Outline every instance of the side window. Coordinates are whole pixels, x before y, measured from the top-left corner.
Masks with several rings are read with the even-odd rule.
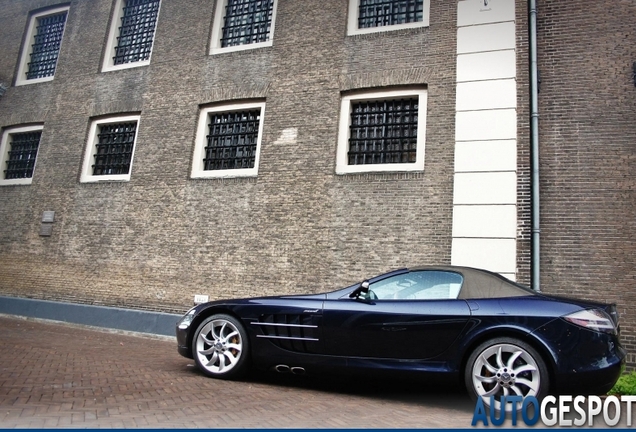
[[[83,183],[87,182],[110,181],[130,181],[131,171],[138,127],[140,119],[139,115],[104,118],[92,121],[87,144],[82,172],[80,181]]]
[[[351,35],[408,28],[423,27],[429,26],[430,0],[349,0],[348,34]]]
[[[415,271],[394,276],[374,283],[370,285],[370,289],[378,300],[424,300],[457,299],[463,281],[463,277],[457,273],[446,271],[422,270],[424,271]]]
[[[53,80],[56,68],[69,8],[65,6],[47,10],[31,16],[27,32],[25,45],[21,56],[16,85],[22,85]]]
[[[31,184],[38,152],[43,126],[38,124],[37,126],[29,126],[9,128],[4,131],[0,143],[0,185]]]
[[[415,89],[371,92],[350,94],[342,96],[336,164],[336,174],[368,172],[423,171],[426,128],[426,108],[427,90],[423,88]]]
[[[217,0],[217,6],[213,26],[210,54],[263,47],[272,45],[277,0]]]
[[[116,0],[115,12],[111,26],[102,70],[107,71],[146,65],[150,63],[152,49],[160,5],[160,0]]]

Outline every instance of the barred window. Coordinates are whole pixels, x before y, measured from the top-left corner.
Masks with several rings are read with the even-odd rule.
[[[263,42],[268,40],[270,30],[273,8],[273,0],[228,0],[226,7],[225,22],[221,39],[221,47]]]
[[[117,0],[116,10],[111,27],[109,40],[106,48],[107,52],[104,59],[104,70],[113,70],[144,65],[149,63],[151,55],[160,6],[160,0]]]
[[[255,110],[226,113],[217,113],[210,116],[209,133],[205,149],[204,170],[218,170],[231,169],[254,168],[260,120],[260,109]]]
[[[8,153],[7,168],[4,172],[4,179],[32,178],[41,135],[41,131],[30,132],[20,133],[10,135],[9,149]]]
[[[61,7],[48,10],[32,15],[26,35],[24,48],[18,70],[16,85],[21,85],[45,81],[53,79],[55,73],[68,13],[68,7]]]
[[[65,12],[40,18],[37,21],[37,28],[28,65],[27,79],[31,79],[42,78],[54,75],[67,15],[66,10]]]
[[[192,174],[194,178],[237,176],[252,176],[257,175],[265,103],[259,102],[240,104],[230,104],[202,109],[198,128]]]
[[[377,171],[410,171],[423,170],[426,115],[426,89],[415,89],[353,94],[342,97],[342,101],[336,170],[337,174]]]
[[[81,180],[83,182],[91,182],[107,180],[129,180],[130,178],[139,121],[139,116],[123,116],[97,120],[92,123],[85,157]]]
[[[104,125],[99,127],[98,140],[94,156],[95,162],[92,166],[93,170],[93,175],[116,175],[129,173],[136,133],[137,122],[127,122]]]
[[[358,27],[362,28],[377,27],[423,21],[423,0],[360,0],[359,8]]]
[[[367,101],[352,103],[349,145],[348,158],[348,165],[402,163],[415,163],[417,147],[418,97],[414,97],[406,99]]]
[[[115,49],[114,63],[115,65],[146,60],[150,58],[159,7],[159,0],[126,0],[119,30],[118,44]]]
[[[367,33],[376,31],[391,30],[395,29],[428,26],[429,22],[430,0],[350,0],[349,24],[348,34]]]
[[[273,32],[276,4],[276,0],[219,0],[215,17],[213,36],[211,47],[211,52],[245,49],[261,46],[270,45]]]
[[[6,185],[13,184],[30,184],[33,176],[42,132],[42,125],[38,126],[16,127],[7,129],[3,134],[0,143],[0,163],[2,174],[0,177],[0,184]]]

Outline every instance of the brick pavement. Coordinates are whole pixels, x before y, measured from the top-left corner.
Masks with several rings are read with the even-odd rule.
[[[152,338],[0,315],[0,428],[375,428],[470,427],[474,405],[464,393],[441,395],[423,392],[406,383],[396,384],[381,382],[286,376],[275,374],[259,374],[243,382],[231,382],[206,378],[194,366],[194,362],[178,355],[174,340]]]
[[[206,378],[194,366],[194,362],[178,355],[174,338],[144,336],[0,315],[0,428],[449,428],[471,428],[474,405],[465,393],[457,390],[442,392],[443,388],[422,389],[422,383],[391,382],[366,379],[292,376],[271,373],[257,374],[244,381],[234,382]],[[617,427],[626,427],[624,417]],[[597,420],[595,427],[603,427],[603,423]]]

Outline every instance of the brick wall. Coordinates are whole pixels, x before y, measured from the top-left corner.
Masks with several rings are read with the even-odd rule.
[[[632,310],[636,297],[636,267],[634,263],[636,222],[635,168],[636,164],[636,90],[631,74],[631,65],[636,59],[636,3],[623,1],[589,2],[583,7],[575,3],[553,0],[539,2],[538,30],[540,85],[541,207],[541,232],[542,252],[541,265],[542,289],[546,292],[618,303],[622,324],[622,338],[629,352],[629,363],[636,363],[636,318]]]
[[[55,78],[49,83],[11,87],[0,101],[0,126],[43,121],[44,125],[37,166],[31,186],[0,187],[0,294],[182,312],[191,305],[194,294],[208,294],[212,298],[328,290],[392,268],[427,263],[450,263],[454,138],[456,3],[435,1],[431,8],[432,26],[346,37],[347,3],[337,0],[279,1],[273,47],[208,56],[214,4],[210,1],[162,2],[150,66],[100,73],[112,6],[110,0],[72,1]],[[415,84],[428,86],[425,169],[424,173],[335,175],[335,155],[341,91]],[[258,178],[193,180],[189,178],[199,106],[213,102],[252,98],[266,99],[265,121]],[[91,117],[123,113],[142,113],[130,182],[83,184],[78,181]],[[4,1],[0,32],[0,76],[12,80],[29,11],[57,3],[49,0]],[[56,211],[52,237],[39,237],[40,220],[44,210]]]

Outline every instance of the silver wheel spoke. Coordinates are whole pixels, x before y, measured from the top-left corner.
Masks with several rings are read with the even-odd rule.
[[[507,366],[509,369],[513,369],[514,363],[523,353],[524,352],[520,350],[513,353],[513,354],[508,361]]]
[[[537,370],[536,367],[535,367],[531,365],[528,364],[521,366],[517,369],[514,370],[515,375],[518,375],[524,372],[533,372]]]
[[[503,348],[500,346],[497,352],[496,360],[498,368],[504,368],[505,366],[503,362],[503,358],[502,353]]]
[[[212,356],[208,362],[206,366],[214,366],[218,360],[218,353],[214,352]]]
[[[487,358],[482,354],[481,359],[482,363],[483,361],[483,366],[490,372],[496,375],[497,369],[489,363]]]
[[[486,398],[497,394],[501,388],[500,384],[498,382],[491,390],[481,394],[482,397],[486,397]]]
[[[534,381],[530,381],[526,379],[521,378],[516,380],[516,384],[518,385],[520,384],[525,386],[532,390],[536,393],[538,390],[538,382]]]
[[[483,383],[495,383],[497,380],[498,379],[494,376],[487,377],[481,376],[475,376],[475,380],[476,379]]]

